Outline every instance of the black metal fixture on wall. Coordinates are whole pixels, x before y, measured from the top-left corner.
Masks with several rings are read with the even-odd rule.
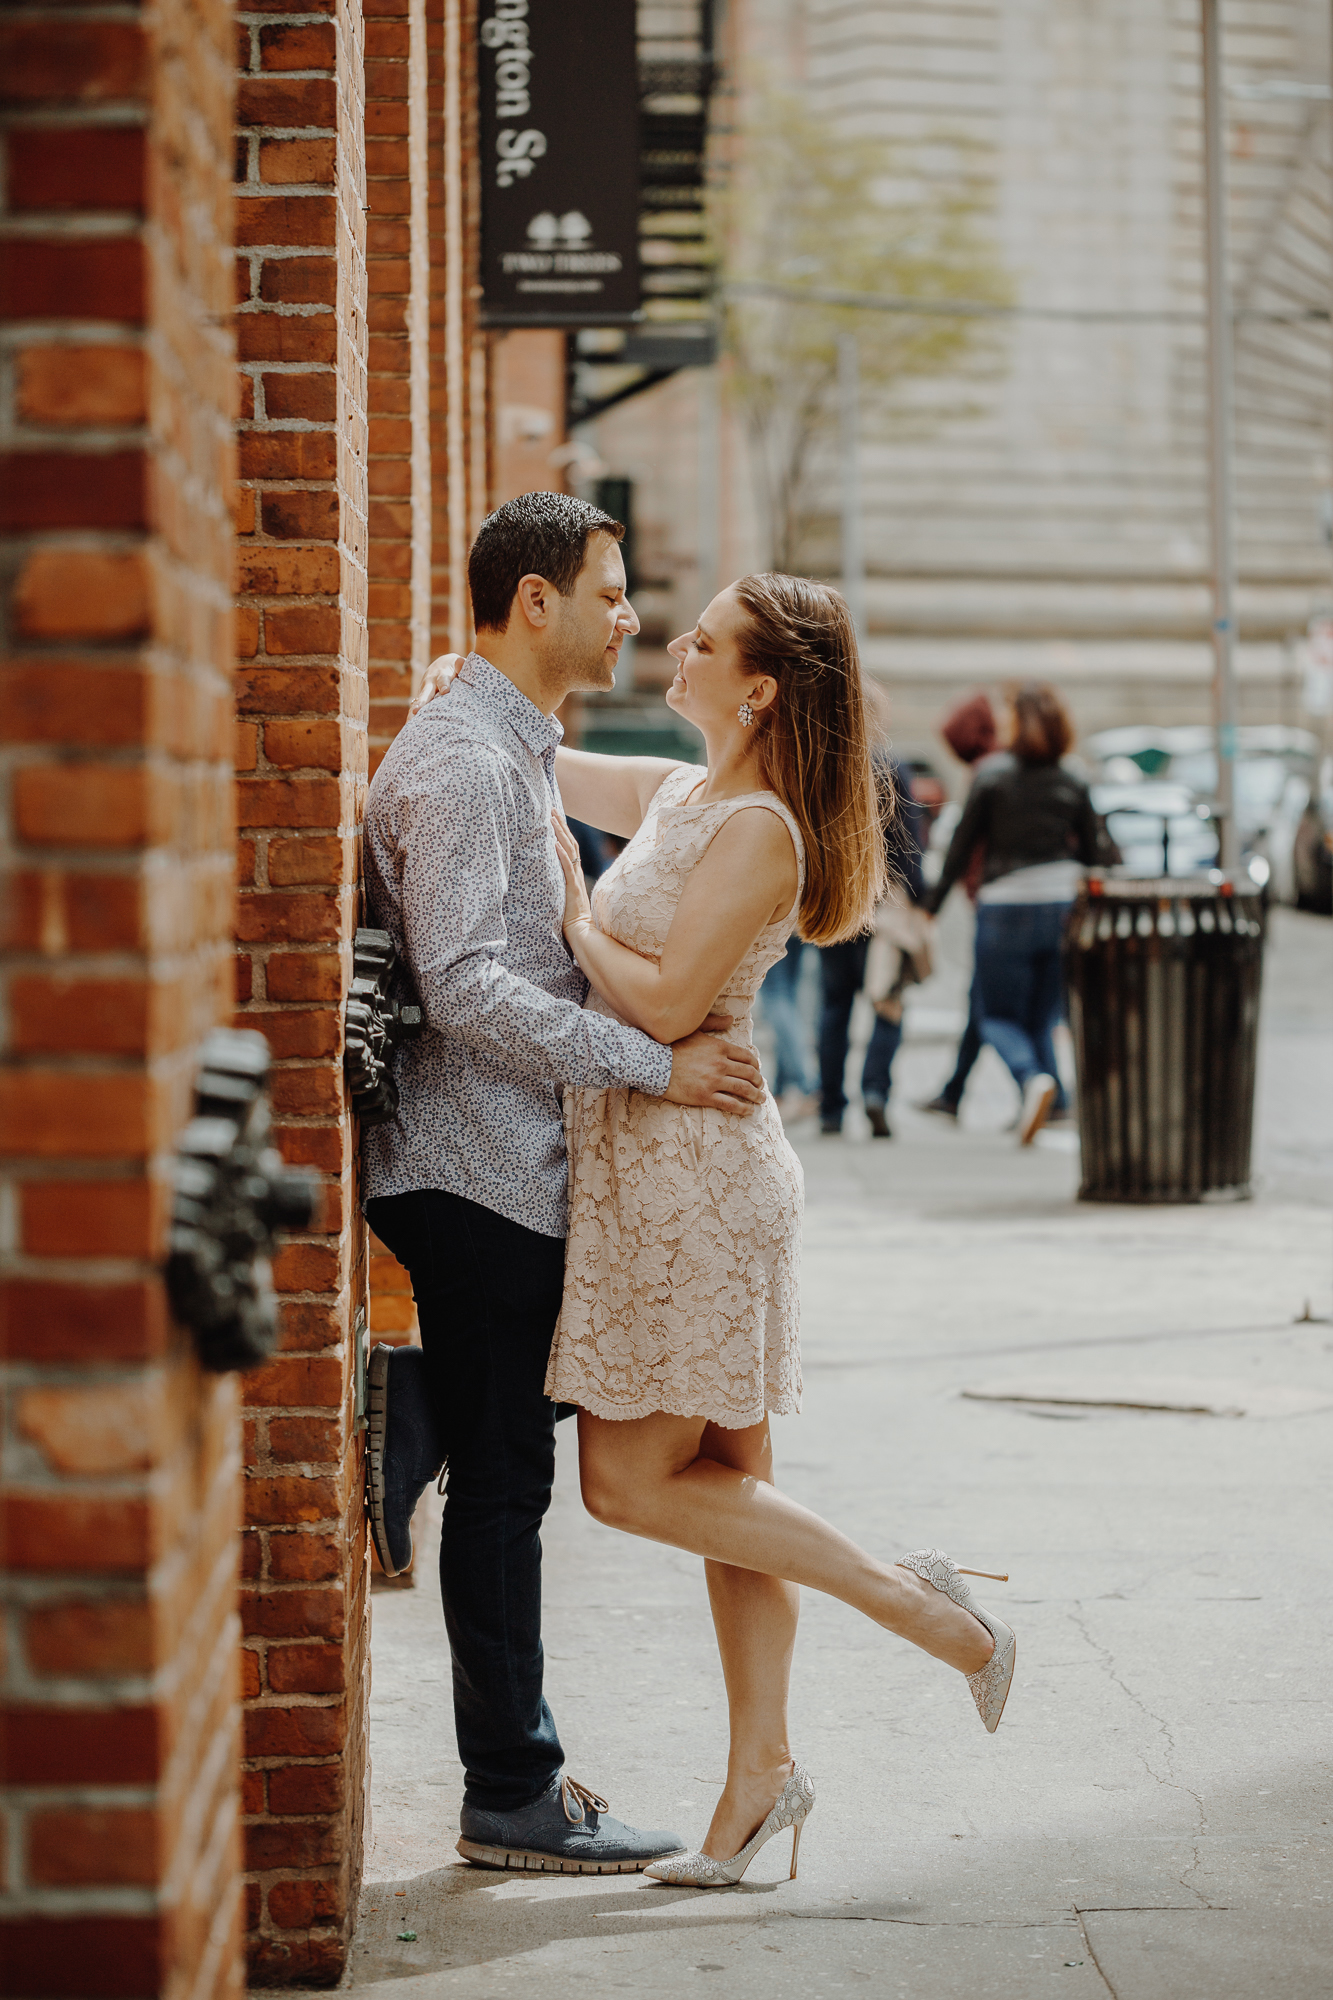
[[[279,1233],[309,1228],[315,1212],[316,1184],[311,1176],[288,1169],[269,1141],[268,1073],[271,1053],[263,1034],[217,1028],[202,1044],[194,1114],[177,1147],[176,1186],[166,1272],[168,1294],[175,1318],[192,1330],[202,1366],[213,1372],[252,1369],[267,1360],[274,1349],[277,1313],[269,1266]]]
[[[393,1045],[420,1032],[424,1015],[416,1001],[400,1001],[391,995],[391,986],[402,977],[396,951],[388,931],[359,927],[354,940],[353,976],[345,1009],[344,1069],[353,1113],[366,1125],[392,1120],[398,1108],[398,1091],[389,1065]]]

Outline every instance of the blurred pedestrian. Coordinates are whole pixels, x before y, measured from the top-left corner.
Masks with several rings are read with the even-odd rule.
[[[940,733],[957,758],[968,767],[975,768],[995,752],[999,734],[991,702],[984,692],[978,692],[956,705],[942,723]],[[953,1073],[937,1096],[919,1105],[918,1109],[957,1119],[966,1084],[983,1046],[980,1025],[979,987],[974,968],[969,994],[967,1022],[958,1049]],[[978,845],[961,880],[974,906],[981,883],[984,850]]]
[[[979,995],[981,1036],[1004,1059],[1022,1094],[1019,1143],[1029,1145],[1062,1096],[1051,1035],[1062,1010],[1061,947],[1065,920],[1084,870],[1099,859],[1099,825],[1086,784],[1060,763],[1074,741],[1072,723],[1061,697],[1050,686],[1029,684],[1012,697],[1006,754],[987,759],[978,771],[928,907],[934,914],[966,871],[979,845],[984,851],[977,902],[976,973]]]
[[[775,1047],[775,1072],[773,1091],[785,1124],[813,1113],[819,1103],[813,1065],[810,1034],[799,1004],[800,976],[807,946],[795,934],[789,941],[785,955],[772,966],[759,988],[759,1001],[763,1015],[773,1034]]]
[[[876,912],[876,938],[862,937],[820,948],[822,1001],[819,1040],[821,1133],[831,1136],[840,1133],[847,1104],[845,1075],[854,1000],[866,985],[872,948],[882,934],[895,958],[896,969],[870,997],[875,1015],[860,1079],[863,1106],[874,1137],[892,1137],[887,1111],[893,1062],[902,1038],[903,988],[919,971],[928,927],[923,918],[924,882],[920,865],[925,836],[922,811],[913,796],[909,774],[881,742],[872,756],[880,793],[890,895]],[[872,683],[867,683],[872,706],[883,731],[887,729],[886,702]]]

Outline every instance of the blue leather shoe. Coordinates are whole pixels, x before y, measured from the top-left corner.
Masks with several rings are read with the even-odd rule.
[[[427,1379],[425,1356],[419,1347],[379,1344],[372,1349],[367,1372],[367,1508],[372,1538],[385,1575],[395,1577],[412,1562],[411,1518],[422,1491],[440,1472],[445,1459]]]
[[[640,1872],[648,1862],[685,1850],[685,1843],[672,1832],[635,1829],[608,1816],[606,1801],[567,1776],[560,1776],[535,1802],[514,1811],[498,1813],[463,1805],[457,1852],[473,1865],[510,1870],[583,1874],[622,1874]]]

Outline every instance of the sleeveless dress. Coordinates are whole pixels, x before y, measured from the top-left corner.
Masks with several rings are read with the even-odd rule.
[[[804,1178],[770,1094],[748,1117],[675,1104],[628,1089],[569,1088],[564,1093],[570,1212],[564,1294],[546,1381],[546,1394],[609,1419],[632,1419],[660,1411],[740,1429],[800,1409],[799,1258]],[[662,782],[636,835],[594,886],[590,902],[598,928],[642,955],[659,959],[686,880],[725,821],[737,810],[758,806],[778,814],[791,833],[798,861],[798,902],[757,937],[714,1009],[734,1016],[726,1039],[752,1045],[752,1008],[764,974],[783,954],[795,924],[804,877],[804,850],[794,817],[771,792],[699,804],[689,796],[703,781],[697,766],[681,766]],[[618,1019],[610,1004],[590,990],[587,1007]]]

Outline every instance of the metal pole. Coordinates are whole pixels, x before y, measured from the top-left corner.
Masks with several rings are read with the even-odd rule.
[[[865,561],[859,455],[859,360],[855,335],[846,332],[838,337],[838,371],[840,414],[840,464],[843,589],[860,646],[865,642]]]
[[[1235,615],[1233,369],[1231,301],[1227,267],[1224,104],[1221,79],[1220,0],[1201,0],[1204,110],[1204,149],[1207,258],[1213,643],[1214,656],[1213,705],[1218,774],[1218,805],[1222,816],[1220,866],[1229,873],[1239,867],[1239,845],[1234,813],[1234,770],[1236,746]]]

